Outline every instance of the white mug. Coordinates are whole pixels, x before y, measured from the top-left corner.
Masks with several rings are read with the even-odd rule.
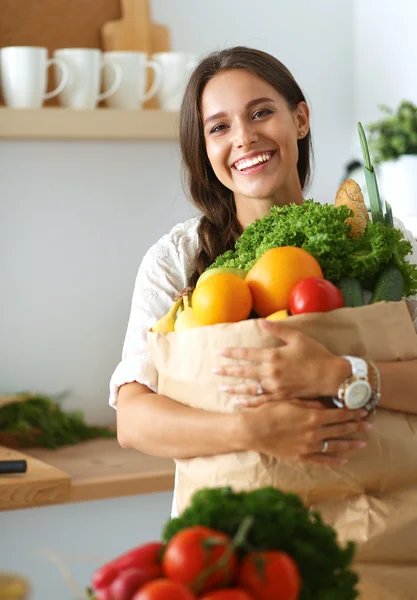
[[[2,89],[4,100],[6,105],[13,108],[41,108],[44,101],[59,94],[67,83],[69,76],[68,69],[64,63],[57,59],[48,59],[48,52],[46,48],[25,46],[11,46],[0,49],[1,64],[0,68]],[[57,87],[47,94],[47,69],[53,64],[58,68],[59,74]]]
[[[152,59],[161,66],[162,72],[162,81],[157,96],[161,110],[176,111],[180,109],[183,96],[190,74],[197,62],[197,57],[193,54],[182,52],[161,52],[152,55]]]
[[[59,95],[59,100],[62,105],[68,108],[75,109],[94,109],[98,103],[115,93],[121,84],[122,76],[121,68],[117,65],[108,65],[113,72],[113,77],[112,84],[105,92],[100,93],[102,71],[107,64],[100,49],[80,48],[65,48],[54,51],[54,56],[64,62],[67,66],[69,70],[69,80],[62,90]]]
[[[103,53],[107,64],[120,67],[122,71],[122,80],[120,85],[116,92],[105,100],[108,107],[126,109],[138,109],[158,91],[161,83],[161,68],[156,62],[148,60],[146,52],[115,51]],[[150,89],[146,91],[148,78],[147,73],[148,67],[154,71],[154,79]],[[105,85],[109,85],[111,75],[107,67],[103,73],[103,77]]]

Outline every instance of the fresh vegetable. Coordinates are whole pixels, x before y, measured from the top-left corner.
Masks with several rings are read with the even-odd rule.
[[[133,568],[129,568],[119,573],[115,580],[109,586],[111,600],[131,600],[136,591],[137,591],[145,584],[163,576],[162,569],[159,565],[144,565],[144,566]]]
[[[241,559],[250,551],[262,551],[277,550],[288,553],[297,563],[302,578],[302,587],[299,600],[352,600],[358,596],[355,587],[357,580],[356,574],[349,569],[354,553],[354,546],[351,542],[343,548],[338,544],[336,534],[333,528],[324,524],[319,514],[308,510],[297,495],[284,493],[272,487],[268,487],[248,492],[235,492],[229,488],[203,489],[194,494],[191,504],[179,517],[168,522],[163,532],[163,539],[167,542],[180,531],[194,525],[203,525],[223,532],[233,538],[244,520],[249,517],[253,518],[253,523],[246,536],[246,545],[238,550],[238,554]]]
[[[241,588],[230,588],[228,589],[222,589],[211,592],[205,595],[200,597],[200,600],[254,600],[254,597],[250,595],[247,591]]]
[[[216,588],[225,586],[233,580],[237,565],[236,553],[230,549],[231,538],[226,534],[202,525],[196,525],[178,532],[168,543],[163,558],[163,570],[167,578],[180,583],[186,584],[199,593],[203,593]],[[226,563],[205,576],[203,572],[212,568],[223,557]]]
[[[12,402],[0,407],[0,438],[7,440],[8,434],[19,447],[42,447],[50,449],[54,449],[67,445],[77,444],[82,441],[100,438],[116,438],[116,431],[105,427],[92,426],[85,423],[83,411],[64,411],[59,402],[64,396],[55,398],[39,394],[22,393],[15,396]]]
[[[193,594],[186,586],[180,583],[166,579],[159,579],[144,585],[133,597],[132,600],[195,600],[196,597]]]
[[[90,600],[90,598],[93,600],[113,600],[109,586],[101,589],[97,590],[94,596],[92,594],[88,596],[89,600]]]
[[[93,574],[92,581],[93,588],[96,590],[107,588],[117,576],[120,572],[111,564],[109,563],[102,566]]]
[[[372,296],[370,300],[370,304],[381,301],[399,301],[404,295],[404,279],[400,270],[397,267],[391,266],[385,269],[378,278]]]
[[[293,288],[298,282],[307,277],[322,277],[323,275],[321,267],[315,258],[303,249],[291,246],[286,246],[277,248],[272,248],[264,253],[256,262],[248,273],[245,280],[248,284],[253,298],[253,305],[256,312],[262,317],[266,317],[275,312],[289,308],[290,295]]]
[[[352,179],[346,179],[340,186],[336,195],[335,206],[339,206],[346,205],[353,213],[353,217],[348,217],[345,222],[350,226],[350,231],[349,235],[353,238],[357,238],[363,235],[367,227],[369,219],[368,211],[359,185]]]
[[[93,588],[97,593],[97,600],[130,600],[134,592],[145,583],[158,577],[162,577],[162,569],[161,556],[164,545],[159,541],[147,543],[129,550],[111,561],[103,565],[94,572],[92,579],[92,584]]]
[[[249,270],[258,258],[271,248],[285,246],[297,246],[304,249],[317,259],[322,269],[325,278],[334,283],[345,277],[357,277],[364,288],[372,290],[377,278],[384,267],[392,264],[398,267],[404,278],[405,284],[404,295],[409,296],[417,293],[417,266],[409,263],[405,258],[411,251],[411,245],[404,237],[401,231],[381,223],[368,223],[365,234],[361,237],[353,239],[349,236],[350,227],[344,221],[353,215],[346,205],[337,207],[308,200],[301,205],[292,204],[281,207],[276,206],[272,207],[270,213],[247,227],[237,242],[235,251],[230,250],[218,257],[210,268],[225,266]]]
[[[118,570],[119,572],[128,568],[141,567],[148,565],[161,565],[161,561],[163,549],[163,544],[159,541],[153,541],[134,548],[124,553],[111,562],[110,564]]]
[[[306,313],[325,312],[344,307],[344,301],[341,291],[332,283],[324,279],[315,277],[311,277],[302,280],[294,286],[291,292],[289,304],[290,310],[293,315]]]
[[[240,566],[238,576],[238,581],[241,586],[249,591],[255,600],[297,600],[301,587],[301,580],[299,570],[296,563],[288,554],[278,551],[270,551],[268,552],[258,552],[248,554],[243,560]]]
[[[364,295],[362,287],[358,279],[348,277],[344,277],[338,283],[337,281],[337,286],[341,292],[343,297],[345,307],[359,307],[365,305]]]

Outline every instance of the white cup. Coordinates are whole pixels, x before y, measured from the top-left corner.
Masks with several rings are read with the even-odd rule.
[[[106,99],[106,105],[113,108],[128,109],[137,109],[142,107],[143,103],[153,97],[159,89],[161,82],[162,69],[156,62],[148,60],[146,52],[115,51],[103,53],[107,64],[117,66],[122,70],[122,80],[120,85],[116,92]],[[148,78],[147,71],[148,67],[154,71],[154,79],[149,90],[146,91]],[[106,86],[110,84],[111,74],[107,68],[103,73],[104,82]]]
[[[69,70],[69,79],[67,84],[63,88],[59,95],[59,101],[64,106],[73,109],[94,109],[100,101],[104,100],[116,92],[121,84],[122,76],[121,68],[117,65],[108,65],[106,59],[103,58],[103,54],[100,49],[78,48],[66,48],[55,50],[54,56],[64,62],[67,66]],[[111,86],[104,92],[100,94],[102,72],[105,67],[111,69],[113,77]]]
[[[159,103],[161,109],[171,111],[179,111],[185,89],[191,73],[197,61],[197,57],[193,54],[182,52],[162,52],[153,54],[152,59],[162,68],[162,81],[157,96]]]
[[[64,63],[57,59],[48,59],[48,52],[46,48],[40,47],[18,46],[3,47],[0,51],[1,63],[1,81],[3,94],[6,105],[13,108],[41,108],[44,101],[59,94],[67,83],[69,76],[68,69]],[[59,82],[56,88],[47,94],[47,68],[53,64],[58,68],[59,74],[58,78]]]

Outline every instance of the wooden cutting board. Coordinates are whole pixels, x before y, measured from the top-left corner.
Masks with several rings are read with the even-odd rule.
[[[150,14],[148,0],[121,0],[121,11],[122,15],[121,19],[108,22],[104,24],[101,30],[103,49],[107,51],[142,51],[147,53],[151,53],[151,27]]]
[[[122,16],[120,19],[111,21],[104,24],[101,29],[101,44],[104,51],[140,51],[145,52],[150,56],[152,53],[170,51],[171,47],[171,35],[169,27],[159,24],[151,22],[149,4],[148,0],[121,0],[121,10]],[[145,108],[157,108],[158,104],[155,96],[145,104]],[[149,88],[153,80],[152,72],[149,75]]]
[[[0,510],[8,510],[56,504],[69,501],[71,493],[71,480],[70,475],[55,467],[49,465],[37,459],[0,445],[0,460],[27,460],[27,473],[0,475]]]

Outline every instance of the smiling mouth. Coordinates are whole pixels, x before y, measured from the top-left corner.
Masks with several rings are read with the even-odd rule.
[[[269,151],[268,152],[264,152],[254,156],[250,158],[242,159],[235,162],[231,167],[240,172],[244,172],[260,164],[267,163],[276,152]]]

